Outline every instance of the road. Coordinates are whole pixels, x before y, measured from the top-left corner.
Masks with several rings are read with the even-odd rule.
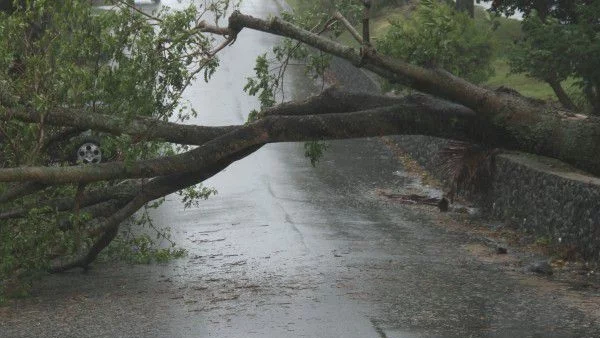
[[[32,297],[15,301],[0,310],[0,337],[361,337],[415,338],[422,337],[599,337],[600,327],[597,298],[588,298],[548,279],[521,273],[509,258],[498,259],[480,239],[448,226],[454,220],[426,206],[408,206],[384,199],[377,193],[382,189],[409,192],[437,192],[421,184],[417,176],[404,169],[396,150],[375,138],[330,143],[330,149],[315,169],[303,155],[302,144],[270,144],[247,158],[238,162],[205,183],[219,192],[197,208],[184,209],[177,196],[170,196],[153,217],[158,226],[171,226],[178,242],[190,251],[187,257],[169,263],[149,266],[97,265],[88,273],[74,272],[51,276],[36,285]],[[185,95],[201,115],[191,122],[208,125],[239,124],[258,103],[241,92],[247,76],[252,75],[253,59],[278,41],[275,37],[243,30],[234,46],[224,51],[220,69],[210,83],[196,82]],[[276,0],[245,0],[241,11],[263,17],[278,13],[280,7]],[[351,89],[370,89],[374,86],[361,74],[337,65],[338,81]],[[314,86],[301,78],[301,71],[295,70],[286,83],[289,97],[304,97]],[[163,4],[182,6],[186,3],[164,0]]]

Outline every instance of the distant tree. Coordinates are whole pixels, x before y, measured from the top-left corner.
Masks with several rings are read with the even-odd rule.
[[[576,106],[560,83],[568,78],[574,79],[591,112],[595,114],[600,114],[600,58],[590,56],[597,55],[600,51],[600,24],[597,19],[600,15],[600,2],[585,0],[539,1],[507,0],[494,3],[496,10],[507,15],[513,14],[517,10],[524,14],[522,39],[516,42],[515,47],[510,56],[510,63],[512,71],[526,74],[546,82],[550,85],[561,102],[566,107],[572,109]]]
[[[484,2],[492,2],[492,9],[509,16],[513,16],[516,12],[520,12],[527,16],[534,11],[536,11],[543,22],[548,17],[554,17],[566,22],[571,22],[576,16],[576,8],[580,5],[589,5],[594,3],[594,0],[481,0]]]
[[[548,19],[545,24],[535,14],[527,17],[523,23],[524,38],[516,43],[509,55],[509,62],[512,72],[522,73],[548,83],[555,93],[562,105],[570,109],[575,109],[576,107],[572,100],[562,87],[561,83],[574,73],[572,55],[569,51],[576,38],[564,29],[564,25],[559,24],[553,19]]]
[[[493,53],[493,47],[489,31],[480,29],[466,14],[455,10],[445,3],[432,0],[423,0],[409,18],[391,22],[391,27],[383,37],[378,40],[377,47],[380,52],[393,57],[403,59],[419,65],[431,67],[433,66],[442,68],[476,83],[481,83],[494,73],[491,64]]]

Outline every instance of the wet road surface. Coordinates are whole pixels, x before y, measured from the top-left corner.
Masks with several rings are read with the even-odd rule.
[[[597,298],[572,299],[568,290],[537,277],[507,272],[505,263],[473,256],[473,248],[488,249],[465,234],[440,225],[448,220],[431,208],[401,205],[381,198],[377,193],[381,188],[407,192],[432,192],[413,175],[405,171],[396,151],[375,138],[334,142],[318,167],[312,169],[299,144],[270,144],[204,183],[220,192],[196,208],[185,210],[176,196],[170,196],[153,217],[157,225],[172,226],[176,240],[189,251],[188,257],[166,264],[146,266],[98,265],[85,275],[76,271],[47,278],[34,289],[33,297],[16,301],[0,309],[0,337],[393,337],[599,337]],[[193,123],[212,125],[242,123],[247,113],[258,105],[255,99],[241,94],[247,76],[251,76],[255,58],[278,40],[274,37],[243,30],[234,46],[222,55],[222,67],[209,84],[197,83],[187,93],[187,97],[201,115]],[[351,89],[373,90],[372,84],[362,75],[337,64],[338,81]],[[276,0],[245,1],[241,11],[264,17],[281,9]],[[288,85],[289,96],[305,96],[312,85],[296,76]],[[173,1],[162,2],[179,6],[186,4]]]

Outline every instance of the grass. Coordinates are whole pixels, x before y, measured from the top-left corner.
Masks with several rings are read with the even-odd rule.
[[[547,100],[548,99],[556,100],[556,96],[551,88],[548,84],[526,76],[525,74],[510,74],[510,68],[506,59],[498,56],[493,62],[493,66],[496,74],[486,81],[486,85],[494,88],[502,86],[507,86],[516,90],[523,95],[530,97]]]

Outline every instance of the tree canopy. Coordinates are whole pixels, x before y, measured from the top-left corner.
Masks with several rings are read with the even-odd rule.
[[[494,1],[493,8],[500,13],[511,15],[518,11],[524,13],[523,36],[515,45],[511,53],[510,64],[513,71],[523,73],[548,83],[552,88],[563,105],[569,109],[581,109],[596,115],[600,114],[600,82],[598,58],[592,57],[600,51],[600,25],[597,19],[600,15],[600,5],[597,1],[579,0],[539,1],[507,0],[509,1]],[[569,79],[575,83],[571,88],[564,89],[561,82]]]
[[[474,21],[465,13],[458,12],[446,4],[431,0],[423,0],[409,18],[391,22],[391,26],[382,39],[377,40],[377,50],[389,56],[405,60],[411,63],[423,66],[433,66],[445,69],[456,75],[464,78],[475,83],[480,83],[487,79],[493,72],[491,65],[493,50],[490,34],[490,30],[483,30],[475,25]]]

